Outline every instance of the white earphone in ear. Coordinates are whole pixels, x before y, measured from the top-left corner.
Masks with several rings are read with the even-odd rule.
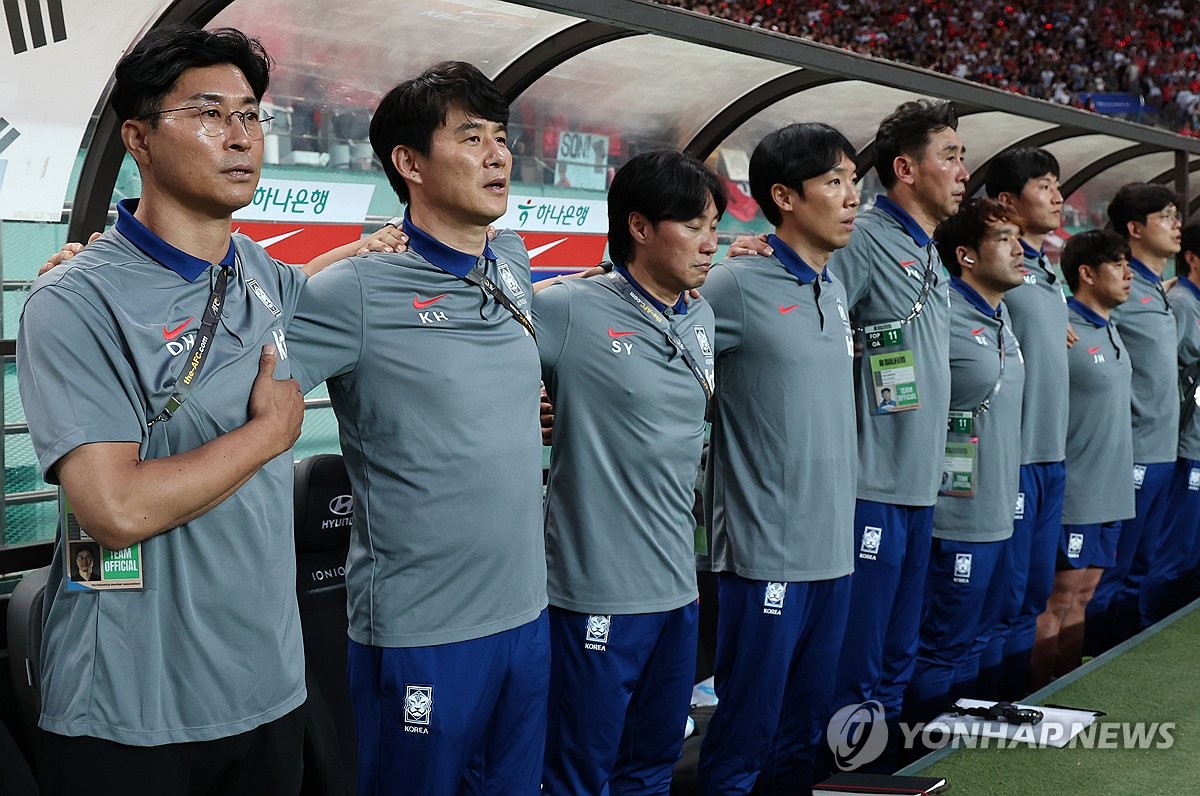
[[[975,260],[968,256],[963,256],[963,261],[968,264],[975,264]]]

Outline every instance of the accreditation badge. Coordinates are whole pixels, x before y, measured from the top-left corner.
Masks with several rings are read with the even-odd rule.
[[[64,536],[63,544],[66,587],[68,591],[125,590],[143,588],[143,564],[141,544],[137,543],[123,550],[115,551],[104,547],[90,537],[80,525],[64,491],[60,486],[59,493],[60,521]]]
[[[941,485],[939,491],[941,495],[964,497],[972,497],[975,493],[978,475],[978,439],[973,433],[974,416],[972,412],[950,411],[948,422],[948,433],[945,451]]]
[[[904,326],[897,321],[864,328],[864,347],[871,373],[875,404],[873,414],[886,415],[919,408],[920,402],[917,385],[915,358],[912,349],[905,345]]]

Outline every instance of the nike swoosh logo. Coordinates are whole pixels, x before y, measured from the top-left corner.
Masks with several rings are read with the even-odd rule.
[[[194,320],[194,315],[174,329],[168,329],[164,324],[163,331],[163,338],[167,341],[172,341],[181,334],[190,323]]]
[[[639,333],[635,331],[616,331],[611,325],[608,330],[608,335],[613,338],[618,338],[626,336],[635,335]]]
[[[264,249],[266,249],[273,245],[289,238],[302,232],[306,228],[302,228],[258,241],[253,241]],[[239,232],[241,228],[232,230],[235,234]]]
[[[983,333],[984,329],[984,327],[979,327],[979,328],[971,330],[971,334],[974,335],[979,335]]]
[[[1087,349],[1089,355],[1093,355],[1097,353],[1101,350],[1101,346],[1094,346]]]
[[[914,265],[919,261],[916,260],[909,260],[905,261],[899,261],[900,266],[907,268],[908,267]]]
[[[445,298],[448,294],[444,293],[426,300],[419,299],[419,296],[415,296],[412,303],[414,308],[420,310],[430,306]]]
[[[1147,304],[1151,302],[1153,300],[1151,296],[1147,296],[1140,299],[1142,304]]]
[[[797,304],[786,307],[782,305],[779,306],[779,312],[782,314],[787,314],[796,309],[800,305]]]
[[[569,239],[564,237],[560,239],[529,250],[528,251],[529,258],[532,260],[541,254],[567,241]]]

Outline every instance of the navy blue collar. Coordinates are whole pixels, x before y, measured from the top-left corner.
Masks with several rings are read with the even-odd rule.
[[[627,280],[633,288],[651,303],[655,308],[664,313],[668,310],[668,305],[657,299],[644,289],[630,273],[625,265],[614,261],[613,266],[615,271]],[[676,314],[683,315],[687,314],[687,305],[684,294],[682,293],[671,309]]]
[[[875,200],[875,206],[887,213],[897,220],[917,245],[924,248],[929,245],[931,238],[909,213],[885,195],[878,195]]]
[[[1200,299],[1200,287],[1187,276],[1180,275],[1178,279],[1178,283],[1191,291],[1194,296],[1198,299]]]
[[[1078,314],[1098,328],[1102,328],[1108,326],[1108,321],[1089,307],[1080,302],[1078,299],[1073,296],[1067,299],[1068,306],[1075,310]]]
[[[950,286],[966,299],[972,306],[985,315],[991,318],[999,319],[1001,315],[1000,304],[993,308],[974,288],[959,277],[951,275],[950,280]]]
[[[1044,254],[1044,248],[1040,249],[1035,249],[1023,239],[1020,239],[1020,243],[1025,257],[1032,259],[1040,259]]]
[[[478,256],[459,251],[439,241],[416,226],[411,220],[408,210],[406,210],[402,224],[403,231],[409,238],[408,248],[435,266],[461,279],[478,263]],[[490,248],[490,244],[486,243],[482,255],[489,260],[496,259]]]
[[[180,250],[165,241],[140,222],[134,215],[138,205],[138,199],[124,199],[117,203],[118,215],[115,229],[147,256],[172,271],[189,282],[194,282],[211,267],[211,263]],[[234,245],[231,237],[225,257],[221,260],[220,265],[227,268],[233,268],[236,262]]]
[[[1132,270],[1153,284],[1157,284],[1162,281],[1162,277],[1154,272],[1142,262],[1135,257],[1131,257],[1128,262]]]
[[[832,282],[828,272],[828,267],[819,273],[805,262],[789,245],[774,234],[769,234],[766,241],[774,250],[775,257],[780,261],[784,268],[802,284],[810,284],[819,276],[826,283]]]

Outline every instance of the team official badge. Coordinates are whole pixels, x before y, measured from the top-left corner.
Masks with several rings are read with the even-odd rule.
[[[611,628],[611,615],[590,615],[587,620],[585,640],[585,649],[604,651],[609,639]]]
[[[1188,481],[1188,491],[1196,491],[1200,490],[1200,468],[1191,468],[1189,472]]]
[[[1143,484],[1146,471],[1146,465],[1136,464],[1133,467],[1133,480],[1135,489],[1140,489]]]
[[[1080,533],[1069,533],[1068,538],[1067,557],[1073,559],[1079,557],[1082,551],[1084,542],[1084,535]]]
[[[698,345],[702,353],[706,357],[713,357],[713,352],[708,337],[704,328],[700,325],[695,325],[693,328]]]
[[[1019,520],[1024,519],[1025,513],[1025,492],[1018,492],[1014,514],[1014,519]]]
[[[882,529],[880,527],[868,526],[864,526],[863,534],[860,547],[859,558],[875,561],[880,549]]]
[[[433,686],[421,685],[406,685],[406,694],[404,702],[404,721],[406,725],[417,725],[414,729],[410,729],[406,726],[406,731],[420,732],[430,724],[433,701],[432,696]]]
[[[969,583],[971,575],[973,554],[969,553],[957,553],[955,556],[953,581],[957,583]]]
[[[784,601],[786,594],[786,584],[781,582],[768,582],[765,589],[764,604],[764,614],[781,615]]]

